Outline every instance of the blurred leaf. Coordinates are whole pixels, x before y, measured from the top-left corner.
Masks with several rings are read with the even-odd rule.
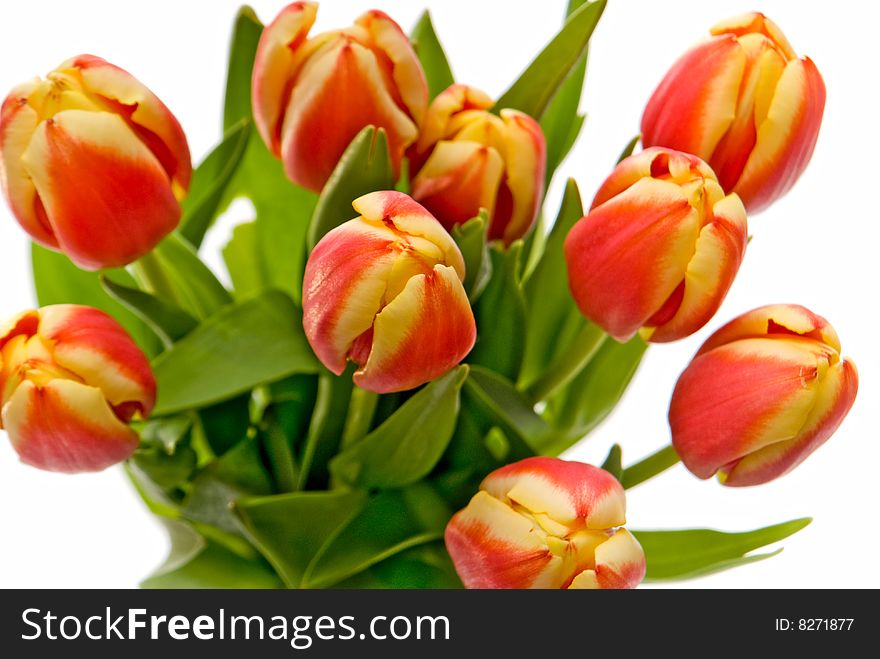
[[[216,403],[249,390],[258,384],[280,379],[293,373],[315,373],[320,367],[302,332],[301,314],[288,297],[276,291],[271,291],[258,297],[222,309],[154,361],[153,368],[158,384],[158,400],[153,414],[162,415]]]
[[[322,546],[349,521],[360,513],[366,503],[366,494],[358,491],[339,491],[319,492],[315,491],[284,494],[273,496],[241,499],[236,506],[236,510],[247,532],[263,555],[275,569],[289,588],[301,587],[306,570]]]
[[[106,292],[145,322],[162,340],[166,347],[170,347],[174,342],[185,335],[199,323],[191,315],[174,305],[151,294],[134,287],[125,286],[114,282],[105,276],[100,275],[100,284]]]
[[[297,480],[296,489],[325,489],[329,480],[329,462],[339,449],[344,431],[345,422],[353,388],[352,377],[355,367],[351,362],[343,374],[336,376],[326,370],[319,374],[317,396],[300,460],[301,467]]]
[[[413,29],[410,39],[424,71],[428,83],[429,97],[431,100],[454,83],[454,78],[444,51],[436,34],[429,11],[425,10]]]
[[[59,304],[78,304],[97,308],[109,314],[117,320],[146,354],[152,357],[161,351],[162,345],[159,339],[146,323],[113,298],[103,289],[100,279],[102,275],[115,283],[129,287],[136,285],[131,276],[123,269],[106,270],[101,273],[81,271],[64,255],[44,248],[36,244],[32,244],[32,258],[33,278],[38,304],[44,306]]]
[[[169,282],[177,299],[183,309],[198,319],[204,319],[232,301],[230,294],[217,279],[213,273],[200,259],[191,245],[174,232],[164,239],[154,250],[150,258],[155,258]]]
[[[256,222],[251,221],[240,224],[234,228],[232,237],[223,249],[223,257],[233,285],[235,297],[240,300],[254,295],[268,287],[259,262],[258,251],[258,239]]]
[[[753,550],[779,541],[803,529],[811,522],[811,518],[802,518],[748,532],[730,533],[704,529],[660,531],[633,531],[645,552],[647,560],[647,572],[646,579],[651,581],[693,578],[773,556],[778,552],[747,556]]]
[[[243,394],[215,404],[206,406],[199,410],[198,415],[205,438],[214,455],[220,456],[244,440],[250,426],[250,412],[249,408],[250,396],[248,392]]]
[[[171,551],[165,563],[140,584],[141,588],[150,589],[181,588],[279,588],[283,585],[268,565],[262,559],[251,560],[244,559],[215,542],[206,539],[185,524],[179,522],[165,521],[171,540]]]
[[[630,141],[625,147],[618,158],[617,163],[618,164],[622,161],[628,157],[632,155],[641,138],[641,134],[638,134],[630,140]]]
[[[393,189],[394,182],[387,135],[384,129],[377,130],[374,126],[367,126],[360,131],[351,142],[341,157],[320,195],[309,225],[307,246],[311,251],[325,234],[345,222],[358,215],[352,208],[352,202],[364,194],[375,191]]]
[[[620,399],[632,378],[648,345],[637,335],[627,343],[622,344],[612,340],[605,341],[587,366],[549,402],[553,426],[558,433],[556,442],[544,448],[548,454],[557,455],[574,444],[608,416]]]
[[[455,225],[452,231],[452,235],[460,250],[465,262],[466,276],[463,283],[471,304],[474,304],[490,281],[492,274],[492,263],[488,248],[487,231],[489,223],[488,213],[482,208],[480,214],[463,224]]]
[[[442,538],[446,523],[452,513],[429,487],[423,485],[417,488],[384,492],[372,497],[361,512],[329,539],[316,555],[303,578],[303,587],[315,588],[331,586],[367,568],[409,548]],[[424,512],[433,508],[440,513],[432,518]]]
[[[623,476],[622,457],[622,447],[618,444],[614,444],[609,451],[609,453],[602,465],[601,468],[612,474],[618,481],[622,481]]]
[[[244,5],[239,10],[234,24],[228,60],[223,123],[224,131],[228,131],[244,119],[252,120],[251,87],[253,61],[263,27],[251,6]]]
[[[606,0],[597,0],[581,7],[572,13],[561,30],[497,102],[495,107],[499,109],[510,108],[519,110],[541,121],[548,106],[571,73],[585,57],[590,38],[601,16],[606,4]]]
[[[570,178],[565,189],[561,206],[555,222],[547,238],[542,257],[524,286],[526,305],[526,323],[527,327],[525,351],[519,385],[525,389],[537,380],[545,368],[550,365],[568,344],[562,332],[568,322],[580,327],[586,324],[571,296],[564,253],[564,240],[571,228],[584,214],[577,184]]]
[[[463,587],[443,543],[438,541],[420,545],[403,551],[368,568],[333,586],[342,589],[459,589]]]
[[[160,446],[167,454],[172,454],[179,445],[188,441],[193,424],[192,415],[182,414],[182,415],[151,419],[143,423],[140,433],[142,445]]]
[[[198,250],[207,231],[218,214],[225,191],[243,158],[252,131],[250,121],[244,119],[227,130],[222,141],[215,147],[194,171],[192,180],[187,197],[182,202],[183,213],[179,230],[181,235]]]
[[[426,476],[434,467],[446,448],[452,436],[459,408],[459,392],[468,372],[467,366],[460,366],[428,384],[408,400],[378,428],[356,443],[343,450],[330,463],[330,474],[342,482],[354,487],[373,488],[394,488],[410,484]]]
[[[269,462],[277,490],[281,492],[290,492],[295,490],[298,476],[298,466],[294,457],[295,451],[307,433],[317,394],[317,378],[313,375],[296,375],[274,384],[271,388],[271,401],[264,413],[260,422],[260,437]]]
[[[476,304],[474,311],[479,331],[476,344],[467,362],[484,366],[515,382],[520,371],[526,339],[525,299],[519,276],[520,270],[520,261],[523,245],[522,241],[515,241],[505,252],[503,246],[495,245],[490,251],[492,266],[492,277]]]
[[[172,489],[185,483],[196,468],[197,457],[194,451],[188,446],[182,446],[170,453],[157,446],[141,446],[136,450],[131,459],[137,467],[157,485],[164,489]]]

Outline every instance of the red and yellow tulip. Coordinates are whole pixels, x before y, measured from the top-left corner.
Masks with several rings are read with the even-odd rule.
[[[642,121],[642,141],[645,146],[664,146],[695,154],[707,161],[713,168],[723,189],[738,194],[750,213],[760,211],[785,194],[803,173],[813,153],[822,120],[826,95],[824,82],[814,63],[807,57],[799,58],[777,25],[759,13],[749,13],[720,23],[711,29],[712,38],[688,51],[674,64],[648,102]]]
[[[42,79],[37,78],[13,89],[0,108],[0,179],[5,196],[18,222],[37,243],[66,253],[79,267],[90,270],[126,265],[144,255],[177,226],[181,215],[179,201],[188,189],[192,168],[186,137],[176,119],[154,94],[128,73],[97,57],[84,54],[67,61]]]
[[[838,335],[825,319],[798,305],[772,305],[755,309],[727,324],[709,338],[680,377],[672,398],[669,414],[673,445],[687,468],[701,479],[717,474],[721,483],[731,486],[754,485],[770,481],[792,470],[833,434],[852,407],[858,388],[858,374],[852,361],[841,357]]]
[[[117,322],[98,309],[74,305],[56,305],[22,313],[0,327],[0,428],[4,428],[22,461],[41,469],[64,472],[98,471],[128,458],[138,446],[138,436],[127,423],[148,416],[155,402],[156,383],[146,357]]]
[[[346,148],[361,129],[372,124],[387,131],[394,171],[398,172],[404,152],[416,139],[428,104],[428,89],[424,73],[406,35],[390,17],[378,10],[369,11],[356,20],[353,26],[308,37],[316,18],[317,2],[294,2],[288,6],[266,27],[259,42],[253,70],[252,91],[255,122],[264,141],[272,153],[283,161],[286,174],[293,182],[317,192],[321,190]]]
[[[609,589],[634,588],[644,579],[646,567],[645,556],[637,540],[622,526],[625,522],[625,493],[619,482],[607,472],[591,465],[546,457],[533,457],[501,468],[488,475],[467,507],[455,514],[446,528],[445,541],[458,573],[467,588],[515,589],[536,588],[553,589],[570,588]]]
[[[525,113],[503,108],[498,116],[486,111],[495,104],[490,97],[478,90],[462,85],[454,85],[437,96],[429,107],[422,132],[410,153],[413,197],[433,213],[447,229],[473,218],[484,208],[490,216],[489,237],[509,243],[524,236],[534,224],[543,198],[546,161],[546,144],[540,125]]]
[[[725,195],[710,167],[695,156],[663,148],[651,148],[622,161],[599,190],[588,215],[577,222],[565,240],[565,253],[571,292],[582,313],[619,341],[626,341],[640,331],[643,337],[656,343],[681,339],[702,327],[720,306],[741,264],[747,242],[747,218],[742,203],[735,194]]]
[[[304,329],[315,354],[330,371],[341,375],[349,359],[359,365],[353,379],[359,387],[379,393],[407,390],[435,379],[459,363],[470,351],[476,339],[475,320],[462,282],[465,275],[463,258],[455,242],[435,218],[407,195],[393,191],[373,192],[354,201],[353,206],[361,215],[328,232],[313,249],[306,266],[303,290]]]

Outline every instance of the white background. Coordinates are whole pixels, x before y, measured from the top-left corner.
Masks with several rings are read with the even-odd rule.
[[[676,344],[653,347],[615,415],[570,456],[600,463],[611,443],[622,442],[628,463],[668,443],[666,408],[675,379],[708,332],[754,306],[775,302],[799,302],[830,319],[861,372],[860,398],[838,434],[792,474],[769,485],[748,489],[725,489],[713,481],[701,482],[679,467],[630,492],[629,523],[634,528],[697,527],[743,530],[802,516],[815,516],[812,526],[785,542],[786,552],[770,560],[688,583],[691,587],[878,587],[877,465],[880,460],[877,375],[878,217],[877,193],[878,115],[876,28],[880,14],[874,3],[719,0],[611,0],[593,40],[584,105],[589,115],[584,134],[558,177],[575,176],[587,201],[607,174],[622,147],[638,129],[642,107],[669,64],[720,19],[759,8],[779,23],[799,53],[811,55],[826,79],[828,96],[824,125],[811,166],[788,197],[751,221],[752,243],[734,288],[707,329]],[[238,3],[233,0],[125,2],[116,1],[32,2],[0,4],[0,93],[82,51],[100,55],[130,71],[155,91],[181,120],[197,162],[219,136],[227,40]],[[22,465],[0,431],[0,587],[133,587],[165,558],[166,539],[117,468],[95,475],[67,476],[44,473]],[[458,79],[499,95],[559,27],[566,0],[534,2],[448,0],[427,2]],[[0,205],[0,316],[9,316],[33,304],[26,239],[5,207]],[[394,0],[325,1],[318,15],[318,30],[342,26],[373,5],[386,10],[409,31],[422,9],[422,2]],[[209,236],[204,252],[212,265],[222,270],[217,252],[234,223],[246,217],[248,209],[238,206]],[[279,0],[254,2],[261,19],[267,23],[284,4]],[[554,212],[559,200],[559,180],[547,203]]]

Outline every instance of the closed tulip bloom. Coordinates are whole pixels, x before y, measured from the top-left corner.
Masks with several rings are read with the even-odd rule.
[[[794,185],[809,163],[816,143],[823,115],[826,94],[824,82],[814,63],[807,57],[799,58],[777,25],[759,13],[750,13],[720,23],[711,29],[711,39],[691,49],[674,64],[648,102],[642,120],[642,141],[645,146],[664,146],[699,155],[713,167],[723,190],[738,193],[750,213],[758,212],[782,196]]]
[[[589,214],[577,222],[565,240],[565,255],[571,292],[582,313],[618,341],[626,341],[640,331],[644,339],[656,342],[674,341],[695,332],[713,316],[727,293],[740,266],[747,242],[747,220],[744,206],[735,194],[725,195],[712,170],[699,158],[669,149],[652,148],[623,160],[598,191]]]
[[[428,103],[428,89],[424,73],[406,35],[390,17],[378,10],[367,11],[350,27],[308,37],[316,18],[317,2],[296,2],[286,7],[264,30],[256,52],[252,81],[254,118],[259,132],[270,151],[283,162],[287,176],[298,185],[320,192],[344,151],[360,130],[370,125],[382,128],[387,132],[394,171],[398,173],[404,150],[416,140]]]
[[[42,79],[38,78],[14,88],[0,108],[0,184],[15,217],[32,239],[46,247],[63,252],[82,269],[93,270],[125,265],[146,254],[178,225],[181,214],[180,200],[188,189],[192,168],[186,137],[174,116],[154,94],[127,72],[95,56],[82,55],[67,61]]]
[[[509,243],[524,236],[534,224],[543,198],[546,161],[546,144],[540,125],[529,116],[516,110],[502,109],[499,116],[486,111],[495,104],[490,97],[478,90],[462,85],[453,85],[436,97],[428,109],[424,127],[415,146],[409,151],[413,197],[431,211],[448,230],[478,215],[481,208],[487,209],[490,219],[488,237]]]
[[[673,445],[687,468],[698,477],[706,479],[717,473],[720,482],[731,487],[766,483],[792,470],[829,438],[839,426],[854,403],[858,386],[858,374],[852,361],[841,357],[838,336],[825,319],[798,305],[770,305],[753,310],[727,324],[709,338],[680,377],[672,398],[669,414]]]
[[[433,216],[409,197],[396,191],[373,192],[353,202],[354,209],[362,215],[328,232],[312,251],[305,269],[303,303],[305,333],[316,355],[331,372],[342,374],[349,359],[358,365],[353,379],[358,386],[381,394],[415,388],[449,371],[469,353],[476,339],[475,320],[462,283],[465,274],[463,257],[454,241]]]
[[[646,568],[645,556],[637,540],[622,526],[625,522],[625,493],[619,482],[605,470],[587,464],[546,457],[533,457],[502,467],[487,476],[467,507],[455,514],[446,528],[445,542],[456,569],[466,588],[483,589],[613,589],[634,588],[644,579]]]
[[[94,308],[74,305],[57,305],[23,313],[0,327],[0,427],[5,429],[13,446],[23,462],[45,470],[64,472],[98,471],[128,458],[138,446],[138,435],[127,425],[131,420],[147,418],[155,403],[156,385],[147,358],[118,323],[106,314]]]

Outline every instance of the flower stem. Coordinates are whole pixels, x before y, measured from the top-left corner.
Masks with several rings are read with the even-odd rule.
[[[625,469],[622,476],[621,482],[624,488],[628,489],[650,479],[668,469],[678,463],[680,459],[674,448],[670,445],[654,453]]]
[[[556,358],[538,380],[529,386],[526,393],[534,403],[547,399],[559,388],[570,382],[592,359],[607,338],[606,334],[597,324],[587,323],[574,338],[569,348]]]
[[[171,281],[155,252],[151,251],[131,264],[132,272],[138,284],[142,289],[167,301],[174,302],[178,301]]]
[[[346,448],[364,437],[369,431],[374,415],[378,401],[378,394],[354,386],[341,440],[341,449]]]

